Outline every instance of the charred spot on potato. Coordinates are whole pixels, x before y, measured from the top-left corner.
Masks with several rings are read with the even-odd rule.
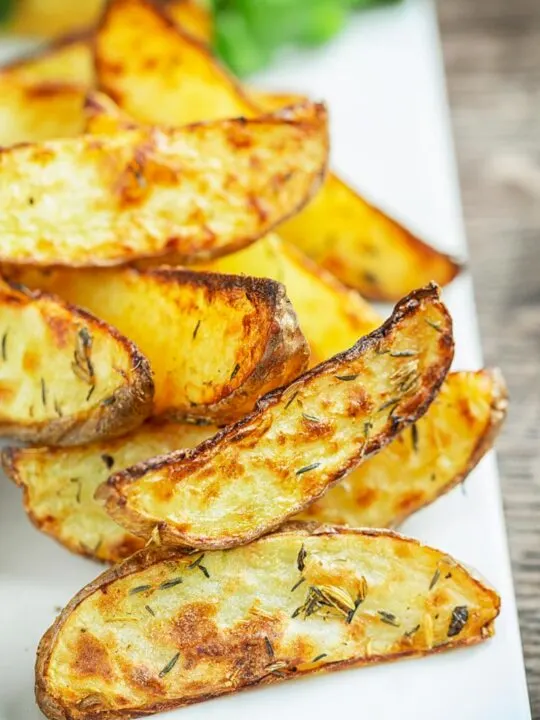
[[[453,637],[459,635],[464,628],[469,618],[468,606],[456,606],[453,610],[447,633],[447,637]]]
[[[114,457],[111,455],[106,453],[101,455],[101,458],[105,465],[105,466],[109,471],[114,465]]]

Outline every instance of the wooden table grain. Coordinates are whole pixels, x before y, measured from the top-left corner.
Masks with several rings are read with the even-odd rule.
[[[533,718],[540,719],[540,165],[540,0],[439,0],[438,9],[467,232],[486,363],[501,365],[510,386],[511,408],[505,430],[498,444],[500,471]]]

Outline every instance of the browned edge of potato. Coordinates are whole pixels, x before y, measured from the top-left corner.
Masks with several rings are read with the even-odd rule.
[[[149,547],[110,569],[77,593],[39,642],[36,665],[36,701],[49,720],[120,720],[164,711],[256,686],[313,674],[426,655],[480,643],[492,635],[501,600],[496,592],[448,555],[391,531],[291,526],[248,545],[225,551],[213,551],[196,557],[178,548]],[[137,621],[114,627],[127,613]],[[217,623],[216,615],[226,604],[229,613]],[[237,608],[235,596],[247,597],[248,604]]]
[[[134,533],[149,538],[157,531],[163,543],[203,548],[224,548],[248,542],[282,524],[286,519],[306,508],[359,463],[385,446],[402,430],[424,414],[437,393],[449,369],[453,354],[452,322],[434,284],[415,291],[398,303],[389,319],[378,329],[358,341],[354,346],[309,371],[288,386],[272,392],[259,400],[253,413],[190,451],[181,451],[140,463],[112,476],[96,493],[113,519]],[[416,350],[400,348],[406,341],[419,343]],[[185,495],[175,509],[179,494]],[[363,385],[353,384],[361,376]],[[246,493],[241,499],[238,487]]]
[[[137,344],[152,366],[155,388],[153,414],[181,421],[202,418],[222,425],[239,419],[251,411],[260,396],[295,379],[308,365],[309,349],[283,285],[271,279],[209,272],[195,272],[185,268],[165,267],[143,270],[127,267],[74,269],[0,265],[0,270],[8,279],[55,294],[76,305],[84,307],[113,326]]]
[[[140,425],[151,413],[154,388],[150,366],[146,358],[133,343],[112,327],[81,308],[66,303],[55,296],[6,283],[2,280],[0,284],[0,322],[10,322],[9,312],[13,313],[16,325],[2,329],[0,377],[3,399],[0,415],[0,434],[36,444],[74,445],[101,438],[118,436]],[[43,409],[44,418],[36,420],[34,405],[18,409],[20,420],[14,412],[8,416],[8,398],[14,397],[13,402],[18,403],[25,376],[32,385],[31,396]],[[64,398],[77,409],[66,414]],[[14,353],[22,354],[16,361],[9,375],[11,360]],[[74,403],[68,392],[81,396]],[[19,332],[23,334],[22,341],[14,342]],[[41,323],[36,323],[36,315],[40,317]],[[47,343],[56,343],[52,348]],[[25,310],[30,317],[25,318]]]

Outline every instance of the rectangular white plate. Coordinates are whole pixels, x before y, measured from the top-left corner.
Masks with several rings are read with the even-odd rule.
[[[463,255],[465,247],[435,18],[430,0],[410,0],[401,6],[355,16],[344,34],[318,52],[289,54],[259,80],[269,87],[298,90],[327,101],[332,112],[333,166],[366,194],[441,248]],[[530,716],[496,466],[492,454],[483,461],[466,483],[466,494],[458,489],[408,521],[402,530],[450,553],[482,572],[501,593],[503,603],[495,638],[477,648],[432,657],[314,677],[223,698],[167,714],[168,718],[192,720],[211,716],[225,720],[325,720],[340,712],[344,717],[389,720],[527,720]],[[93,563],[74,556],[32,528],[22,512],[19,491],[1,477],[0,490],[0,720],[35,720],[41,716],[33,701],[33,667],[36,644],[63,604],[101,569]],[[457,344],[456,368],[478,369],[481,359],[470,278],[463,276],[443,294],[454,315]]]

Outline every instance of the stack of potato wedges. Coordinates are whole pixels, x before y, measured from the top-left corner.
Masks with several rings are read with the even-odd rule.
[[[105,720],[142,716],[247,688],[303,675],[475,644],[490,636],[499,610],[499,595],[449,556],[389,530],[463,481],[490,447],[506,414],[506,389],[499,370],[449,372],[453,356],[452,321],[438,290],[460,271],[455,261],[421,241],[328,170],[328,117],[325,105],[294,95],[270,95],[241,85],[214,60],[206,44],[208,25],[200,8],[182,0],[157,7],[148,0],[109,0],[97,27],[59,40],[0,69],[0,378],[2,435],[26,444],[3,449],[4,472],[22,488],[24,508],[34,525],[72,551],[113,565],[73,598],[41,640],[36,658],[36,699],[46,716],[56,720]],[[385,322],[367,300],[398,302]]]

